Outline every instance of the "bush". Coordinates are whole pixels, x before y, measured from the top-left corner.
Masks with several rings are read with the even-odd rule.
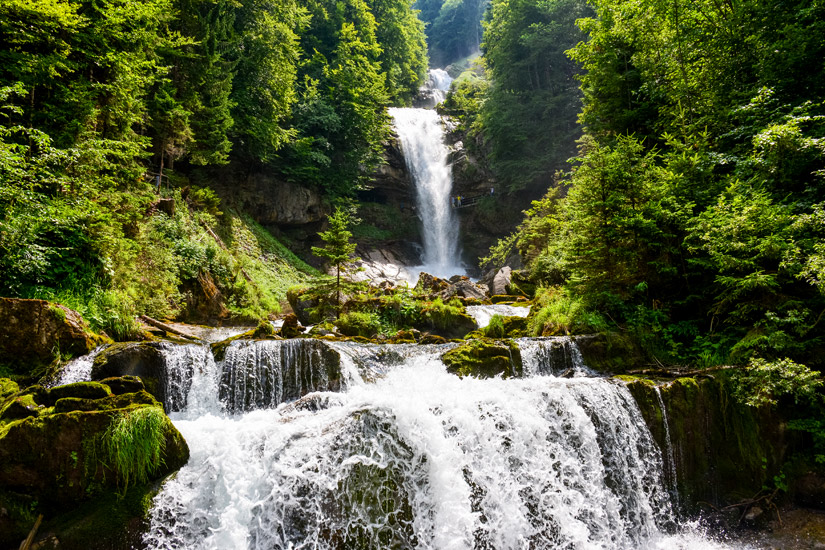
[[[338,329],[343,334],[349,336],[353,336],[374,337],[381,331],[381,321],[378,314],[369,312],[354,311],[341,315],[337,322]]]
[[[528,332],[534,336],[594,332],[602,332],[607,330],[608,324],[604,317],[597,312],[587,309],[580,298],[572,298],[564,291],[556,287],[537,290],[536,304],[539,308],[537,312],[529,316],[528,323]]]

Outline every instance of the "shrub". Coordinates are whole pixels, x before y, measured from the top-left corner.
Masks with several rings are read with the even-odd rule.
[[[162,464],[162,458],[166,442],[165,436],[167,419],[161,408],[153,406],[147,406],[124,411],[114,417],[109,427],[98,442],[99,458],[110,468],[117,472],[119,486],[122,482],[124,494],[130,483],[145,484]]]
[[[373,337],[380,332],[381,327],[381,323],[379,315],[375,313],[355,311],[341,315],[337,322],[338,328],[341,333],[348,336],[354,336]]]

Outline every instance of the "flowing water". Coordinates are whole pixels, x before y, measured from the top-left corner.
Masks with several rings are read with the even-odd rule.
[[[311,341],[235,342],[220,363],[208,360],[193,368],[186,408],[171,417],[190,445],[191,461],[165,484],[153,503],[147,548],[226,549],[550,549],[723,548],[701,536],[678,528],[662,475],[663,459],[626,387],[604,378],[589,376],[571,339],[520,339],[528,378],[479,380],[449,375],[438,356],[452,346],[368,345]],[[568,363],[581,370],[573,379],[552,376],[569,368]]]
[[[530,307],[523,307],[500,304],[487,305],[466,306],[467,312],[476,322],[480,328],[487,326],[494,315],[499,315],[503,317],[513,316],[522,317],[527,317],[530,311]]]
[[[399,137],[406,164],[416,188],[416,204],[421,221],[424,265],[417,269],[445,278],[466,272],[459,262],[460,253],[458,240],[459,236],[458,221],[450,202],[452,183],[451,167],[448,162],[448,151],[444,141],[444,129],[439,115],[434,110],[406,108],[393,108],[388,111],[394,120],[394,126]]]

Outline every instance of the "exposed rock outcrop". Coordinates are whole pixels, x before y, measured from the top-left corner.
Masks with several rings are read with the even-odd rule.
[[[84,355],[108,339],[92,333],[86,323],[78,313],[61,305],[39,300],[8,298],[0,298],[0,362],[11,365],[18,374],[29,374],[33,368],[51,362],[57,352],[74,356]]]

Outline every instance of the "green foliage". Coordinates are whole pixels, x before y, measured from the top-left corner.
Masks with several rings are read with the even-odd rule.
[[[784,396],[792,397],[796,404],[812,403],[822,403],[822,397],[819,391],[823,386],[823,380],[819,373],[810,369],[787,358],[771,362],[759,358],[751,359],[749,367],[734,377],[734,396],[743,403],[755,407],[777,404],[778,400]]]
[[[542,336],[562,334],[574,334],[603,332],[607,330],[609,324],[602,315],[585,307],[582,299],[571,297],[563,290],[555,287],[538,289],[536,296],[536,302],[531,313],[528,318],[528,333],[535,336]]]
[[[327,244],[323,247],[312,247],[312,254],[325,258],[335,267],[336,275],[336,285],[339,307],[341,302],[341,274],[342,270],[346,271],[348,265],[360,260],[360,258],[353,256],[357,245],[349,241],[353,234],[347,229],[352,222],[351,214],[346,210],[338,206],[334,213],[328,217],[329,229],[319,233],[320,238]]]
[[[102,435],[97,443],[99,449],[98,458],[116,473],[124,492],[128,489],[129,484],[146,484],[162,464],[162,458],[166,443],[167,419],[161,408],[152,406],[145,406],[126,410],[116,415],[107,430]]]
[[[338,328],[342,334],[350,336],[361,336],[369,338],[375,337],[381,330],[381,321],[378,314],[370,312],[353,311],[344,314],[340,316],[336,323]]]
[[[565,51],[583,40],[583,36],[573,22],[591,13],[587,3],[581,0],[555,0],[550,2],[493,0],[485,29],[483,48],[488,75],[492,83],[481,109],[481,124],[485,136],[491,141],[491,165],[499,180],[511,190],[547,185],[556,171],[564,168],[566,159],[575,153],[575,139],[581,134],[575,119],[581,102],[578,81],[579,67],[565,55]]]
[[[491,0],[416,0],[415,7],[420,11],[419,18],[427,25],[427,40],[432,67],[444,67],[479,50],[482,39],[482,20]]]
[[[486,338],[503,338],[507,337],[506,329],[505,329],[503,317],[497,314],[492,316],[487,326],[483,327],[481,331]]]
[[[559,178],[565,187],[536,202],[515,234],[499,244],[485,261],[499,266],[517,249],[534,282],[563,286],[570,297],[604,313],[620,327],[638,336],[645,348],[662,361],[708,366],[760,357],[770,361],[787,357],[819,367],[824,334],[820,319],[825,303],[821,281],[825,160],[825,106],[822,102],[824,40],[809,38],[823,29],[823,8],[799,2],[747,2],[725,5],[703,0],[692,4],[601,0],[591,3],[595,17],[584,17],[576,23],[587,38],[570,47],[569,56],[583,67],[580,79],[584,103],[579,119],[585,131],[572,172]],[[485,41],[488,70],[494,84],[481,110],[500,115],[500,127],[511,132],[503,144],[535,143],[517,116],[494,112],[496,94],[517,90],[524,96],[512,109],[526,108],[534,99],[549,111],[555,104],[542,96],[542,71],[510,70],[519,63],[532,68],[551,61],[554,44],[541,44],[547,36],[574,37],[568,18],[552,11],[564,3],[527,1],[494,3]],[[481,125],[496,147],[496,118],[487,116]],[[516,177],[531,174],[531,163],[516,161],[511,170]],[[564,324],[558,313],[548,310],[541,315]],[[531,58],[532,51],[548,54],[542,58]],[[796,73],[804,65],[815,68]]]

